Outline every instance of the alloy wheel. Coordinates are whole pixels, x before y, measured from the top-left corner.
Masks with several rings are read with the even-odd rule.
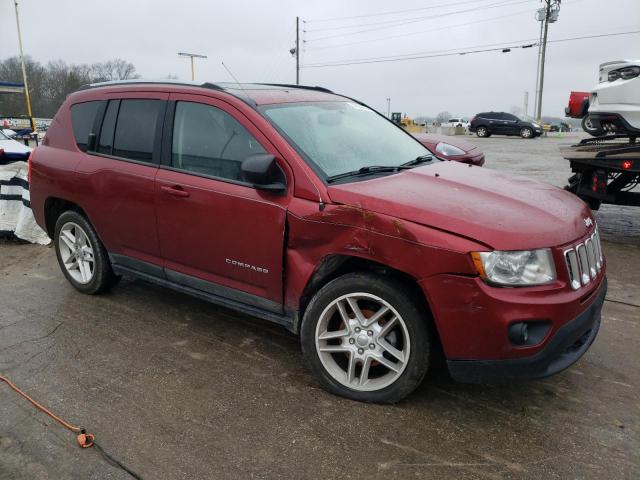
[[[331,302],[320,315],[315,334],[315,342],[318,355],[325,369],[334,380],[351,389],[359,391],[371,391],[383,389],[396,381],[404,371],[410,356],[410,338],[405,322],[398,312],[387,302],[378,296],[367,293],[352,293],[340,297]]]
[[[71,222],[67,222],[60,230],[58,240],[58,245],[62,261],[65,268],[73,280],[81,284],[87,284],[93,279],[95,267],[94,250],[85,231],[78,224]]]

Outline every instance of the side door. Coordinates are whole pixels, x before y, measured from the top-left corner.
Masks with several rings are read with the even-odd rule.
[[[510,135],[515,135],[519,134],[520,126],[519,127],[520,120],[514,115],[505,113],[503,114],[504,120],[504,124],[505,132]]]
[[[240,163],[252,154],[270,153],[278,157],[278,152],[262,133],[240,112],[222,100],[197,95],[171,94],[163,140],[163,163],[156,177],[156,197],[160,246],[168,279],[191,287],[265,309],[278,312],[282,311],[283,295],[283,260],[286,210],[292,190],[292,174],[285,162],[279,161],[289,187],[286,196],[255,189],[241,177]]]
[[[94,224],[114,263],[138,269],[141,264],[152,264],[156,266],[154,273],[161,274],[161,261],[156,225],[155,196],[155,177],[160,161],[160,143],[162,127],[168,94],[160,92],[132,92],[119,94],[103,102],[92,130],[95,139],[88,142],[85,159],[78,164],[79,184],[86,195],[83,203],[91,220]]]

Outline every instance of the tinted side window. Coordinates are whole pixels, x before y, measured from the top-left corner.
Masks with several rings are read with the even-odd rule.
[[[479,114],[479,117],[487,119],[492,119],[496,118],[494,113],[492,112],[487,112]]]
[[[140,99],[121,99],[115,132],[112,155],[140,161],[152,161],[156,129],[164,102],[160,100]]]
[[[87,143],[89,134],[92,131],[96,115],[100,106],[105,102],[103,101],[91,101],[73,105],[71,108],[71,117],[74,135],[78,148],[83,151],[87,151]]]
[[[518,118],[515,116],[514,115],[505,113],[503,116],[505,120],[514,121],[518,121]]]
[[[250,154],[267,153],[258,142],[240,123],[227,113],[213,106],[190,102],[177,102],[175,111],[172,144],[172,166],[180,169],[236,181],[244,181],[240,172],[240,165]]]
[[[107,107],[101,129],[97,150],[99,153],[112,154],[112,149],[117,115],[120,102],[119,100],[111,100]]]

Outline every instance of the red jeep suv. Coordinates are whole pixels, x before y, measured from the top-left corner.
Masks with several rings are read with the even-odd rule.
[[[300,336],[304,357],[320,383],[330,392],[366,402],[397,402],[412,392],[425,376],[433,351],[443,350],[451,376],[459,381],[486,382],[545,377],[563,370],[582,356],[596,337],[606,288],[605,267],[597,229],[588,207],[575,196],[556,187],[457,162],[439,160],[416,139],[361,102],[320,88],[284,85],[185,83],[128,81],[93,85],[69,96],[56,115],[43,142],[30,158],[31,204],[38,223],[52,236],[62,273],[78,291],[89,294],[106,291],[124,274],[171,288],[280,324]]]

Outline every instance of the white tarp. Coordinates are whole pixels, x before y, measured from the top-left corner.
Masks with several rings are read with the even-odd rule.
[[[36,223],[30,205],[30,198],[27,174],[27,163],[22,161],[0,166],[0,232],[8,232],[23,240],[44,245],[49,244],[51,241],[47,235]]]

